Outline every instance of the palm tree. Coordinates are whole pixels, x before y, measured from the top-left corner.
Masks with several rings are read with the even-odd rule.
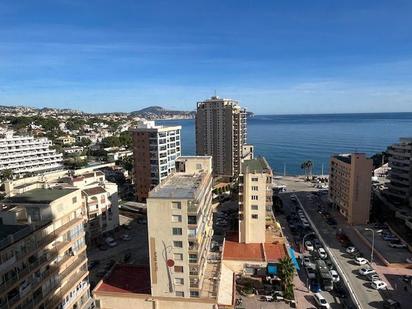
[[[301,169],[304,169],[306,178],[308,181],[310,177],[311,177],[312,173],[313,162],[310,160],[306,161],[304,161],[301,165]]]
[[[285,298],[290,300],[294,299],[293,286],[293,282],[294,270],[295,268],[293,263],[290,257],[285,257],[279,261],[278,268],[278,273],[279,277],[282,281],[282,284]]]

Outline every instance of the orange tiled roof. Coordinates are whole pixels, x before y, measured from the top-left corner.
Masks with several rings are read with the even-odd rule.
[[[241,243],[230,241],[225,241],[224,249],[223,254],[223,259],[230,260],[258,261],[263,262],[265,261],[265,258],[262,244],[258,243],[253,243],[249,244]]]
[[[95,292],[103,292],[147,294],[151,294],[150,273],[149,266],[144,266],[126,265],[120,264],[122,265],[116,265],[111,272],[108,277],[103,279],[102,283],[96,288]]]

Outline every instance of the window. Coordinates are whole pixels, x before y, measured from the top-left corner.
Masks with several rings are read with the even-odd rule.
[[[252,186],[252,191],[258,191],[258,186]]]
[[[172,234],[175,235],[182,235],[182,228],[172,228]]]
[[[179,202],[172,202],[172,209],[181,209],[181,203]]]
[[[176,291],[175,293],[177,297],[184,297],[184,292],[182,291]]]
[[[73,197],[72,200],[72,204],[76,204],[77,202],[77,197]]]
[[[252,179],[251,177],[251,181],[256,182],[258,181],[258,178],[257,177],[253,177]]]
[[[181,241],[173,241],[173,246],[176,248],[182,248],[183,246],[183,242]]]
[[[174,256],[174,260],[178,261],[182,261],[183,259],[183,254],[181,253],[175,253]]]
[[[183,266],[174,266],[174,272],[179,273],[183,273],[184,271],[183,270]]]
[[[256,195],[252,195],[251,198],[253,200],[258,200],[258,196]]]
[[[256,214],[252,214],[252,219],[258,219],[258,215]]]
[[[195,298],[199,297],[199,292],[197,291],[190,291],[190,297],[194,297]]]
[[[258,205],[251,205],[251,209],[254,210],[258,210]]]
[[[197,163],[196,165],[196,169],[199,170],[203,169],[202,168],[202,164]]]
[[[174,281],[175,284],[178,285],[183,285],[184,283],[184,279],[182,278],[175,278]]]
[[[172,222],[176,223],[177,222],[182,222],[182,216],[180,215],[172,215]]]

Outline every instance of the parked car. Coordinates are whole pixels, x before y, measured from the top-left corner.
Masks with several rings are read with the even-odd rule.
[[[315,293],[320,292],[321,290],[320,284],[316,279],[312,279],[310,282],[310,290]]]
[[[384,281],[378,280],[374,281],[372,281],[371,285],[373,289],[379,290],[381,289],[385,289],[387,288],[387,284]]]
[[[330,225],[335,226],[337,225],[337,222],[334,218],[330,217],[327,219],[327,223]]]
[[[105,251],[109,248],[105,245],[103,244],[101,244],[98,246],[99,250],[104,251]]]
[[[333,282],[335,282],[335,283],[340,281],[340,277],[337,271],[333,269],[329,271],[331,272],[330,273],[332,277]]]
[[[329,304],[323,296],[319,293],[315,293],[314,296],[314,298],[319,307],[322,308],[328,309],[331,308]]]
[[[305,241],[305,246],[306,250],[311,251],[315,250],[314,249],[314,248],[313,244],[309,241]]]
[[[385,241],[399,241],[399,239],[394,235],[384,235],[383,238]]]
[[[387,298],[387,299],[384,300],[383,307],[385,309],[400,309],[401,307],[400,303],[397,301],[396,300]]]
[[[110,247],[114,247],[117,246],[117,242],[111,237],[107,237],[105,240],[106,244]]]
[[[127,241],[131,240],[133,238],[129,237],[131,236],[127,234],[123,234],[122,236],[121,234],[121,239]]]
[[[366,274],[366,279],[369,281],[375,281],[380,280],[380,278],[378,274],[376,273],[371,273],[367,275]]]
[[[317,248],[321,247],[321,244],[319,240],[317,239],[313,239],[312,243],[313,242],[315,248]]]
[[[412,257],[408,258],[407,257],[406,262],[412,264]]]
[[[322,247],[321,246],[318,250],[319,257],[322,259],[326,259],[328,257],[326,252],[324,248]]]
[[[94,260],[90,262],[88,268],[90,270],[94,269],[96,267],[100,264],[100,261],[96,260]]]
[[[274,300],[273,296],[269,295],[270,296],[261,296],[260,300],[262,301],[269,302],[273,302]]]
[[[405,248],[407,247],[406,244],[403,243],[399,241],[393,241],[389,243],[389,246],[393,248]]]
[[[365,276],[372,273],[376,273],[375,270],[369,267],[367,267],[359,269],[359,274],[363,276]]]
[[[303,266],[311,265],[312,263],[309,256],[304,256],[302,262]]]
[[[310,279],[315,279],[316,277],[316,273],[315,269],[310,266],[306,267],[305,268],[307,273],[307,277]]]
[[[346,248],[346,252],[350,254],[354,253],[357,249],[355,247],[351,246],[350,246]]]
[[[339,284],[335,284],[333,289],[333,293],[337,295],[340,298],[346,298],[348,295],[346,290],[342,285],[338,283]]]
[[[356,257],[354,260],[355,263],[359,265],[364,265],[368,263],[368,260],[362,257]]]

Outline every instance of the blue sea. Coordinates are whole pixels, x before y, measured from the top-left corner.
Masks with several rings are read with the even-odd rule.
[[[321,174],[323,165],[324,173],[327,174],[330,155],[338,153],[364,152],[369,155],[386,150],[388,145],[398,142],[400,137],[412,137],[412,113],[373,113],[369,114],[329,114],[307,115],[257,115],[248,119],[248,143],[255,145],[255,154],[265,157],[277,175],[283,175],[285,168],[287,175],[299,175],[304,174],[300,167],[302,162],[306,160],[313,160],[315,174]],[[194,120],[168,120],[166,121],[158,121],[159,124],[172,125],[178,124],[182,126],[182,150],[184,155],[195,155],[195,125]]]

